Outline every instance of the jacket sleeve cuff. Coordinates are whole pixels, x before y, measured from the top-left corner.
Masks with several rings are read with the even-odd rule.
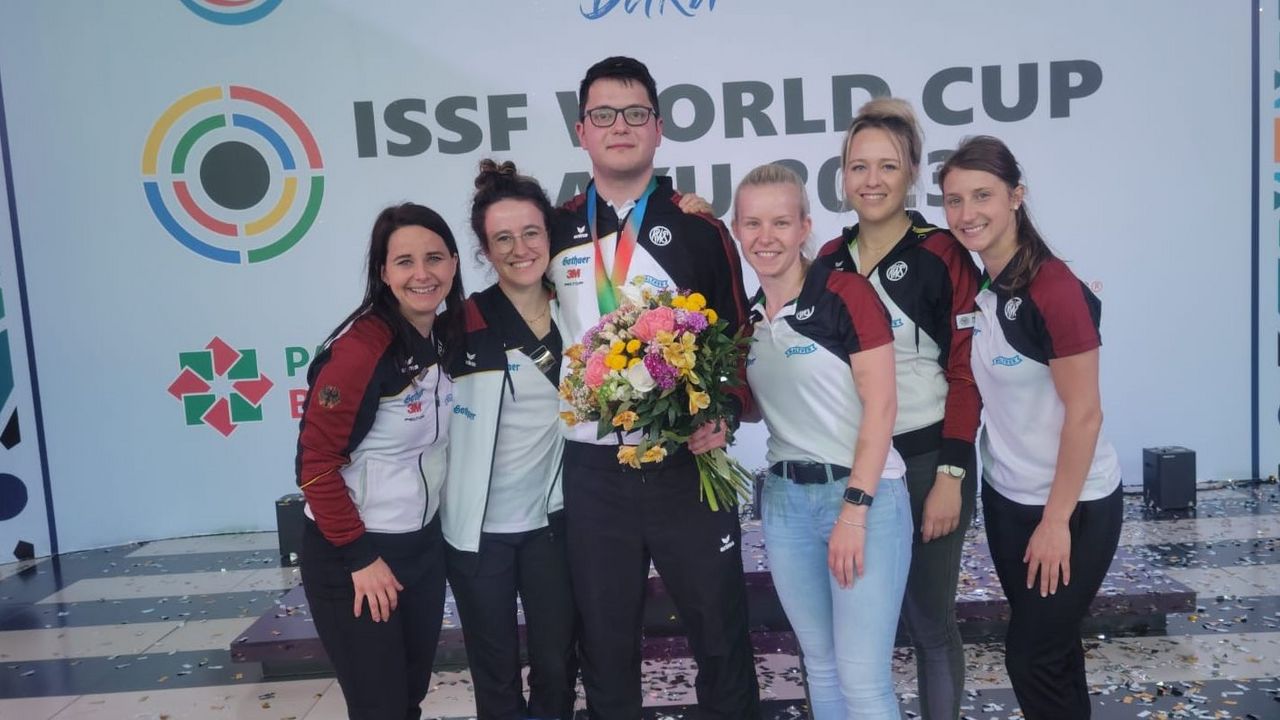
[[[964,440],[944,437],[938,455],[938,465],[954,465],[964,468],[969,475],[976,473],[976,453],[974,444]]]
[[[363,533],[356,540],[339,548],[342,557],[344,568],[349,572],[354,572],[368,566],[378,559],[379,555],[371,540]]]

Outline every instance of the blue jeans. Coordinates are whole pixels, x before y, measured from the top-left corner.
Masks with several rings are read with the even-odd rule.
[[[900,609],[910,566],[913,525],[907,489],[902,478],[882,478],[867,516],[864,573],[850,588],[841,589],[827,566],[828,540],[842,505],[847,478],[836,478],[829,483],[802,485],[772,474],[768,475],[762,495],[764,533],[774,585],[803,652],[813,720],[900,718],[899,704],[893,688],[891,661]]]

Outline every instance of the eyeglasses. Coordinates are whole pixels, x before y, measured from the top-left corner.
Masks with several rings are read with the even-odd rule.
[[[630,126],[637,127],[645,125],[651,117],[657,114],[653,108],[639,105],[635,105],[622,108],[617,108],[609,106],[599,106],[588,110],[584,113],[594,126],[601,128],[607,128],[613,126],[619,113],[621,113],[625,123]]]

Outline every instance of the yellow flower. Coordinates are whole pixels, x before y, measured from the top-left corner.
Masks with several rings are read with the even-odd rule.
[[[670,341],[662,343],[663,358],[672,366],[683,371],[691,371],[696,360],[696,338],[692,333],[685,331],[678,338],[672,337]],[[660,343],[663,339],[661,332],[659,337]]]
[[[688,309],[687,304],[687,300],[685,296],[677,295],[672,298],[671,304],[673,308],[680,309]]]
[[[605,365],[612,370],[623,370],[626,366],[626,358],[619,354],[610,354],[605,357]]]
[[[563,411],[559,413],[560,418],[564,421],[566,425],[571,427],[577,424],[578,420],[575,414],[570,411]]]
[[[708,394],[699,390],[694,389],[693,385],[686,385],[686,389],[688,396],[688,401],[689,413],[692,415],[697,414],[700,410],[705,409],[709,406],[710,399]]]
[[[625,348],[628,354],[635,355],[638,353],[643,346],[643,343],[638,339],[633,339],[628,341]]]
[[[640,463],[636,453],[636,446],[626,445],[621,445],[618,450],[617,457],[619,464],[623,464],[628,465],[634,468],[639,468]]]
[[[585,348],[580,342],[571,346],[566,350],[564,351],[564,355],[574,361],[580,361]]]
[[[706,299],[701,293],[695,292],[687,296],[686,303],[686,309],[693,311],[699,311],[703,309],[708,305]]]
[[[702,311],[707,320],[709,324],[715,324],[718,320],[718,315],[714,309],[708,308]]]
[[[647,463],[658,462],[664,459],[667,454],[666,448],[659,443],[648,448],[640,459],[640,463]]]
[[[612,427],[620,427],[627,432],[631,431],[635,422],[639,419],[638,414],[630,410],[617,413],[612,419]]]
[[[627,367],[628,369],[642,362],[643,362],[643,358],[639,357],[634,357],[628,360]]]
[[[610,343],[609,350],[609,354],[618,354],[622,353],[626,346],[624,342],[620,340],[615,340]]]

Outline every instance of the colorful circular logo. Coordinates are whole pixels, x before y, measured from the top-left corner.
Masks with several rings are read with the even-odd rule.
[[[245,86],[207,87],[188,94],[170,106],[153,125],[145,143],[142,160],[143,187],[149,205],[162,226],[183,245],[206,258],[232,264],[257,263],[277,257],[297,244],[317,219],[324,192],[323,166],[319,148],[309,129],[292,109],[270,94]]]
[[[199,16],[212,22],[227,25],[242,25],[254,22],[268,15],[280,4],[282,0],[180,0],[186,7]]]

